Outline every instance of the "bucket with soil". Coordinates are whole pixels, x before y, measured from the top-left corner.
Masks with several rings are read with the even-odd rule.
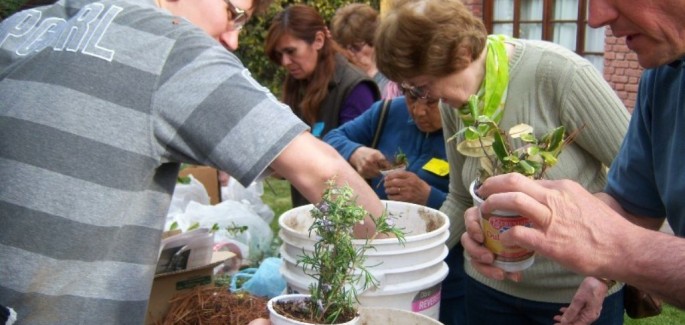
[[[389,215],[400,228],[404,228],[406,243],[400,244],[395,238],[377,239],[372,242],[376,250],[367,251],[365,265],[379,282],[379,287],[369,289],[357,296],[362,307],[391,307],[423,314],[434,319],[438,318],[440,305],[441,283],[447,275],[448,267],[443,261],[449,251],[445,243],[449,235],[449,218],[443,213],[434,209],[410,203],[394,201],[384,201]],[[279,236],[283,241],[280,251],[284,262],[281,269],[291,292],[308,293],[308,288],[313,279],[295,262],[304,252],[312,252],[315,240],[309,237],[309,228],[313,221],[309,213],[313,206],[306,205],[284,212],[279,219]],[[364,240],[355,240],[360,246],[364,244]]]

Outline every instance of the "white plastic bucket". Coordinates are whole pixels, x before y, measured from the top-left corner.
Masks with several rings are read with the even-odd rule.
[[[395,238],[377,239],[372,242],[375,249],[367,251],[365,265],[378,281],[379,286],[361,293],[358,297],[362,307],[390,307],[420,313],[438,320],[441,294],[441,283],[447,275],[448,267],[443,261],[449,252],[445,242],[449,236],[449,220],[446,215],[437,210],[410,203],[394,201],[383,201],[390,216],[394,218],[395,225],[404,228],[406,241],[403,246]],[[308,255],[313,250],[314,240],[309,238],[309,228],[313,222],[309,212],[314,206],[306,205],[286,211],[279,218],[280,231],[279,236],[283,241],[280,251],[283,262],[281,271],[290,289],[295,292],[308,293],[309,284],[313,282],[313,278],[304,273],[303,267],[295,265],[297,260],[305,251]],[[365,240],[355,240],[355,244],[362,246]]]
[[[402,325],[443,325],[439,321],[421,314],[415,313],[400,309],[392,308],[364,307],[360,309],[360,323],[363,325],[377,325],[381,324]]]

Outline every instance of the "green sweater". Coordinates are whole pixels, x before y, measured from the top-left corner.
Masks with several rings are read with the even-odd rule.
[[[559,157],[559,163],[547,171],[546,179],[571,179],[582,185],[589,191],[594,193],[602,190],[606,182],[606,167],[610,165],[618,151],[627,128],[629,115],[621,101],[599,73],[589,62],[561,46],[547,42],[524,40],[510,40],[517,48],[510,59],[510,79],[503,118],[500,123],[504,131],[519,123],[531,124],[537,136],[563,124],[568,132],[572,132],[584,126],[573,143],[567,146]],[[465,267],[468,275],[496,290],[521,298],[544,302],[569,303],[584,277],[573,273],[558,264],[538,255],[533,266],[523,272],[523,280],[519,283],[491,280],[481,275],[467,261]],[[447,244],[451,248],[458,242],[465,229],[463,219],[464,211],[474,204],[467,188],[474,179],[480,166],[477,158],[465,157],[457,152],[456,145],[464,138],[460,137],[447,144],[447,154],[451,170],[450,189],[447,199],[440,210],[451,218],[451,234]],[[442,108],[445,139],[453,135],[463,127],[456,110],[444,104]],[[611,293],[618,290],[620,286],[615,286]]]

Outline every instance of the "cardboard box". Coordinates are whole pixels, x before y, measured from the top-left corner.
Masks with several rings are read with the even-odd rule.
[[[193,175],[193,177],[203,184],[210,198],[210,203],[213,205],[221,202],[221,191],[219,182],[218,177],[218,170],[214,168],[206,166],[190,166],[180,170],[179,177],[185,177],[191,174]]]
[[[196,268],[173,272],[164,273],[156,275],[153,282],[152,288],[147,310],[145,324],[151,325],[160,320],[165,316],[169,309],[169,301],[176,295],[183,292],[198,286],[213,285],[213,271],[215,267],[227,260],[238,258],[234,253],[226,251],[220,251],[213,254],[212,259],[209,264]]]

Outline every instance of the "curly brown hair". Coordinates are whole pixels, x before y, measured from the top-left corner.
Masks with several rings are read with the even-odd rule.
[[[427,75],[438,78],[446,76],[463,69],[481,54],[486,44],[487,32],[482,21],[471,13],[461,1],[449,0],[396,0],[387,15],[383,17],[375,39],[375,57],[378,69],[391,80],[401,82],[418,76]]]
[[[374,8],[367,4],[361,3],[352,3],[338,9],[332,19],[331,26],[331,32],[333,37],[341,46],[346,47],[355,43],[363,42],[373,47],[374,41],[375,33],[380,21],[378,12]]]

